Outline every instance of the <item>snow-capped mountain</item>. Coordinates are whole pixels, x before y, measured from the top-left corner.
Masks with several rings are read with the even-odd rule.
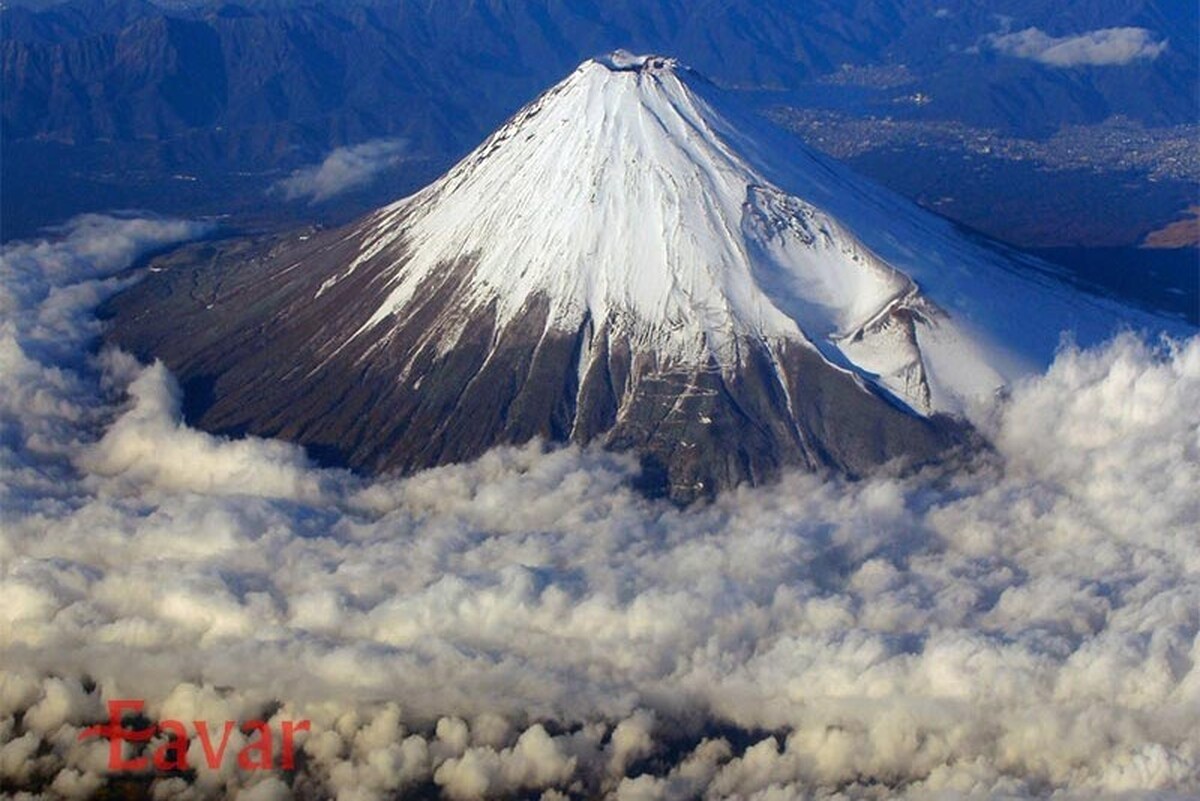
[[[115,303],[114,339],[144,354],[162,357],[190,382],[199,421],[208,427],[293,438],[359,468],[408,470],[474,457],[491,446],[542,437],[636,450],[661,488],[680,500],[747,480],[761,480],[787,464],[860,473],[894,457],[926,462],[970,435],[960,415],[1050,360],[1064,330],[1087,342],[1108,335],[1122,322],[1159,326],[1161,322],[1068,287],[1045,266],[977,241],[942,220],[853,175],[742,109],[699,76],[669,58],[616,53],[589,61],[529,105],[438,181],[342,230],[226,247],[192,268],[182,258]]]

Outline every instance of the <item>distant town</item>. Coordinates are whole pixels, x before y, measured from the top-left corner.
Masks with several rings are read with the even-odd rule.
[[[1118,116],[1096,125],[1065,126],[1046,140],[1015,138],[989,129],[973,127],[956,121],[903,120],[885,116],[855,116],[833,110],[778,107],[768,112],[771,118],[803,136],[813,147],[842,160],[885,147],[917,146],[943,150],[951,149],[1018,162],[1029,162],[1047,171],[1090,170],[1097,172],[1139,171],[1153,181],[1167,179],[1200,182],[1200,149],[1194,145],[1200,138],[1200,124],[1150,128]],[[914,103],[923,103],[926,96],[917,93],[898,100]]]

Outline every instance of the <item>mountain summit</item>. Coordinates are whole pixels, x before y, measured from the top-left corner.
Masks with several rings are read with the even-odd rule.
[[[198,422],[209,429],[284,437],[358,469],[408,471],[477,456],[492,446],[543,437],[635,451],[643,457],[649,483],[679,501],[771,475],[787,465],[859,474],[894,458],[927,462],[968,436],[959,414],[1049,361],[1064,329],[1086,342],[1107,335],[1132,312],[1068,287],[1044,265],[992,247],[835,165],[730,101],[720,90],[672,59],[619,52],[589,61],[528,106],[435,183],[342,229],[258,244],[206,245],[192,251],[206,267],[179,257],[114,303],[113,339],[141,354],[161,357],[184,377]]]

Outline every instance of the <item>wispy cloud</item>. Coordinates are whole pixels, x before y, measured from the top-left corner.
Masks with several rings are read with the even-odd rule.
[[[233,441],[191,429],[181,420],[178,389],[168,371],[114,352],[69,361],[40,347],[43,319],[57,319],[54,337],[77,355],[95,331],[89,307],[116,286],[106,277],[136,255],[127,225],[94,219],[57,242],[16,246],[0,262],[9,300],[0,321],[0,610],[0,783],[82,799],[104,783],[105,743],[76,738],[110,698],[145,697],[151,717],[219,721],[269,715],[312,719],[299,777],[199,769],[190,789],[180,777],[157,779],[156,795],[196,798],[308,796],[377,799],[432,789],[451,799],[522,796],[634,799],[1007,797],[1122,798],[1142,792],[1200,793],[1200,420],[1200,340],[1158,346],[1127,335],[1093,351],[1064,350],[1048,374],[1019,386],[984,426],[996,447],[967,473],[846,481],[794,472],[770,488],[729,493],[710,505],[679,511],[628,490],[634,462],[602,451],[525,446],[402,479],[370,480],[310,466],[299,448],[253,438]],[[142,248],[191,233],[158,221],[141,230]]]
[[[405,141],[397,139],[379,139],[352,146],[348,146],[335,149],[319,164],[297,170],[290,176],[278,182],[274,187],[289,200],[308,198],[311,203],[318,203],[355,188],[368,184],[381,172],[398,164],[406,149]]]
[[[997,51],[1014,57],[1033,60],[1048,65],[1057,67],[1126,65],[1139,60],[1154,60],[1168,48],[1168,40],[1158,40],[1150,30],[1136,27],[1124,27],[1101,29],[1071,36],[1053,37],[1034,26],[1017,32],[993,34],[987,40],[991,47]]]

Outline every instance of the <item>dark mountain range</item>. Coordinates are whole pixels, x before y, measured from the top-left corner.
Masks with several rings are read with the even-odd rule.
[[[1098,121],[1118,114],[1151,126],[1194,121],[1197,86],[1197,16],[1194,4],[1130,0],[1088,0],[1070,6],[1043,0],[1008,0],[964,9],[926,0],[817,0],[801,3],[767,0],[695,3],[682,0],[553,2],[545,0],[192,3],[158,5],[137,0],[71,0],[41,10],[9,5],[2,12],[3,229],[6,238],[88,208],[136,205],[191,213],[253,210],[272,181],[338,147],[383,137],[404,139],[410,159],[377,199],[416,188],[473,146],[529,96],[586,57],[620,47],[675,53],[723,86],[743,91],[757,105],[822,103],[848,108],[869,107],[913,119],[951,119],[1028,135],[1050,132],[1063,123]],[[1159,54],[1120,66],[1057,66],[999,51],[988,38],[1000,31],[1035,27],[1057,38],[1120,26],[1142,27],[1170,44]],[[844,72],[843,65],[867,69],[866,78],[813,94],[812,87]],[[931,103],[892,103],[896,94],[934,97]],[[898,74],[906,82],[889,89]]]

